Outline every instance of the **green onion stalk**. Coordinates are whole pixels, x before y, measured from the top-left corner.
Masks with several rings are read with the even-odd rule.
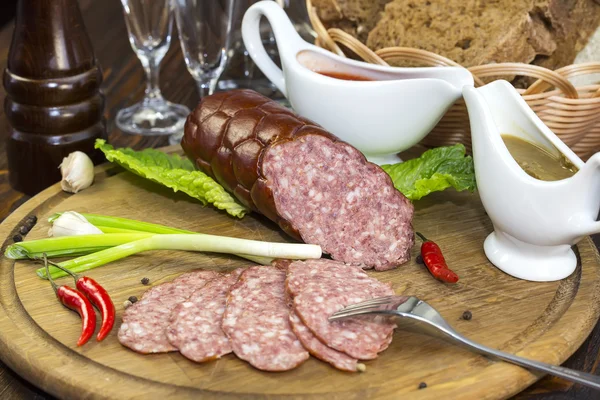
[[[91,214],[81,214],[92,224],[101,230],[105,235],[85,235],[43,239],[39,240],[15,243],[6,249],[5,254],[8,258],[16,259],[41,258],[43,253],[49,258],[82,256],[141,239],[154,234],[198,234],[197,232],[189,231],[166,226],[123,218]],[[269,258],[235,253],[238,256],[260,264],[267,265],[273,260]],[[63,213],[56,213],[47,220],[52,223]]]
[[[44,252],[48,258],[57,257],[77,256],[92,253],[116,246],[146,238],[154,234],[136,231],[132,233],[96,234],[72,236],[66,236],[14,243],[6,248],[5,256],[14,259],[43,258]]]
[[[285,258],[296,259],[317,258],[321,257],[321,247],[313,245],[264,242],[203,234],[129,219],[91,214],[82,214],[89,222],[99,228],[104,234],[59,237],[15,243],[6,249],[5,254],[10,259],[42,258],[44,253],[49,257],[81,256],[74,259],[60,263],[60,266],[70,269],[75,272],[82,272],[137,253],[149,250],[179,250],[202,251],[233,254],[267,266],[274,258]],[[56,278],[66,275],[57,268],[51,267],[51,277]],[[44,268],[37,271],[38,276],[45,278],[46,274]],[[56,220],[62,213],[57,213],[49,218],[49,222]]]
[[[141,221],[124,218],[93,214],[81,213],[89,222],[97,227],[106,234],[109,233],[137,233],[144,232],[160,234],[199,234],[196,232]],[[263,265],[268,265],[273,260],[267,257],[254,256],[247,254],[232,253],[238,256]],[[47,220],[51,223],[55,220],[63,213],[56,213]]]
[[[201,251],[232,254],[240,254],[267,259],[271,261],[278,258],[293,259],[309,259],[320,258],[322,254],[320,246],[316,245],[267,242],[202,234],[158,234],[142,239],[127,243],[74,259],[60,263],[60,266],[77,273],[89,270],[140,252],[151,250],[172,250]],[[67,276],[65,272],[53,266],[50,270],[52,278]],[[44,268],[40,268],[36,272],[41,278],[46,278],[46,272]]]
[[[177,234],[179,233],[194,234],[198,232],[189,231],[151,223],[118,217],[106,216],[95,214],[80,213],[87,219],[87,221],[104,231],[106,229],[108,233],[120,232],[124,230],[130,232],[147,232],[161,234]],[[51,223],[63,214],[61,213],[54,213],[47,221]]]

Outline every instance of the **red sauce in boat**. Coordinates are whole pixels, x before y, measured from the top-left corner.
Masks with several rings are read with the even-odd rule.
[[[335,79],[351,81],[373,81],[373,79],[358,75],[350,74],[346,73],[332,72],[322,71],[318,71],[319,74],[330,77]]]

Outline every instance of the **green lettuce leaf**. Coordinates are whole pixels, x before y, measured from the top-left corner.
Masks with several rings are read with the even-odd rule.
[[[410,200],[418,200],[432,192],[444,190],[451,187],[458,191],[468,190],[472,192],[476,189],[475,173],[472,157],[466,155],[465,147],[461,144],[457,145],[434,148],[423,153],[420,157],[396,164],[381,166],[391,176],[394,186]]]
[[[154,149],[145,149],[141,151],[135,151],[129,148],[115,149],[104,140],[98,138],[95,143],[95,148],[100,149],[109,161],[118,164],[133,173],[172,189],[176,192],[181,191],[201,201],[204,205],[211,204],[217,208],[223,210],[235,217],[242,218],[249,210],[232,197],[224,188],[210,177],[202,172],[195,169],[191,161],[176,155],[169,155]]]

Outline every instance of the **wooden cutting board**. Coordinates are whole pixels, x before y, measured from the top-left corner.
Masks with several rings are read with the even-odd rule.
[[[146,276],[153,285],[171,280],[183,272],[201,268],[223,271],[250,264],[244,260],[223,255],[166,251],[151,251],[110,264],[87,273],[109,290],[117,308],[117,324],[110,336],[103,342],[92,341],[79,349],[75,346],[80,330],[80,317],[59,304],[48,282],[38,278],[33,271],[39,266],[30,262],[16,262],[2,257],[0,267],[0,356],[4,362],[34,384],[61,398],[280,398],[333,398],[496,399],[510,397],[542,377],[504,362],[496,362],[429,337],[398,330],[390,347],[377,360],[366,362],[367,372],[351,374],[340,372],[313,358],[293,371],[281,373],[260,372],[231,354],[215,362],[196,364],[175,353],[151,355],[136,354],[117,343],[117,332],[125,300],[132,295],[140,297],[147,288],[139,281]],[[416,203],[415,228],[437,241],[444,251],[449,264],[462,279],[454,286],[440,283],[432,278],[423,266],[412,261],[393,271],[369,273],[382,281],[391,282],[397,293],[417,296],[433,305],[459,332],[480,343],[530,358],[556,364],[563,362],[581,345],[599,318],[600,270],[598,254],[590,239],[584,239],[577,247],[581,262],[572,276],[560,282],[536,283],[519,280],[502,273],[488,262],[482,250],[483,240],[493,229],[476,194],[447,191],[430,196]],[[45,238],[49,225],[45,220],[54,212],[72,210],[132,218],[206,233],[274,241],[289,241],[271,222],[253,214],[239,220],[164,188],[113,167],[104,166],[97,169],[96,182],[92,187],[76,195],[64,194],[58,184],[37,195],[8,217],[0,227],[4,250],[27,216],[36,215],[39,221],[25,240]],[[472,321],[460,319],[466,309],[472,312]],[[427,388],[418,390],[419,382],[426,382]],[[417,245],[413,250],[413,261],[419,250]]]

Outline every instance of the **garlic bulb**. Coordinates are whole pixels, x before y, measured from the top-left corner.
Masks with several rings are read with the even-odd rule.
[[[62,189],[67,192],[75,193],[88,187],[92,184],[94,177],[94,168],[92,160],[84,153],[80,151],[75,151],[65,157],[59,167],[60,167],[62,177],[61,184]]]
[[[65,212],[53,221],[53,225],[49,230],[47,235],[57,237],[66,236],[82,235],[95,234],[103,234],[103,232],[91,223],[82,215],[73,211]]]

